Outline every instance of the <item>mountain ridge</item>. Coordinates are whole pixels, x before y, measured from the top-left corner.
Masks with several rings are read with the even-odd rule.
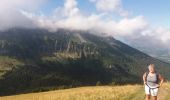
[[[170,68],[170,64],[151,57],[144,53],[138,50],[133,48],[122,42],[112,37],[102,37],[86,31],[76,31],[72,30],[60,29],[55,32],[50,32],[46,30],[42,29],[14,29],[3,32],[0,32],[0,55],[2,59],[0,59],[1,66],[0,69],[0,91],[1,89],[0,95],[9,95],[13,94],[30,92],[39,91],[44,91],[53,89],[66,88],[81,86],[91,85],[95,85],[99,83],[104,85],[107,84],[117,84],[142,83],[141,75],[147,70],[147,65],[151,63],[155,63],[156,67],[162,75],[163,74],[168,79],[170,75],[169,72]],[[6,68],[5,70],[2,68]]]

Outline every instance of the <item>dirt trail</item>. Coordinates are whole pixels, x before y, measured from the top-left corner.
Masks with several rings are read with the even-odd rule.
[[[165,100],[165,98],[168,94],[168,91],[164,88],[160,88],[158,96],[158,100]]]
[[[157,100],[170,100],[170,96],[169,92],[170,94],[170,89],[165,86],[164,86],[159,89],[158,98]],[[131,95],[135,97],[131,97],[131,98],[127,100],[144,100],[145,98],[144,91],[143,87],[139,87],[141,88],[138,90],[139,91],[135,93],[137,94]]]

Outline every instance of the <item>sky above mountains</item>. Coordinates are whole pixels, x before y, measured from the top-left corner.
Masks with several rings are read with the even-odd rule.
[[[127,44],[141,46],[145,48],[151,48],[170,49],[169,42],[170,44],[170,25],[169,21],[170,15],[168,11],[170,2],[169,0],[109,0],[28,0],[0,0],[0,30],[4,30],[15,27],[38,28],[45,28],[54,31],[59,28],[75,29],[80,30],[89,30],[97,34],[113,36],[127,43]]]

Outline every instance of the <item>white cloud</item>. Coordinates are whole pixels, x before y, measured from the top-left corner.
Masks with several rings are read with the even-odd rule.
[[[158,27],[160,28],[155,29],[155,33],[160,37],[156,37],[161,39],[160,40],[164,42],[165,43],[166,43],[170,41],[170,30],[162,27]],[[170,43],[168,43],[168,44],[169,44]]]
[[[97,9],[101,11],[98,15],[93,13],[86,15],[78,8],[78,2],[75,0],[65,0],[65,4],[61,7],[57,7],[54,11],[53,15],[52,16],[48,16],[41,14],[37,14],[36,12],[39,8],[46,0],[29,0],[29,2],[26,0],[1,0],[0,3],[0,30],[15,27],[36,27],[45,28],[54,31],[59,28],[64,28],[76,30],[89,30],[99,35],[107,35],[116,37],[121,38],[125,41],[129,43],[143,46],[147,48],[151,47],[152,48],[157,48],[155,47],[164,48],[170,48],[168,44],[170,41],[170,29],[166,29],[162,27],[159,27],[153,28],[145,18],[145,17],[141,15],[132,17],[130,18],[124,17],[119,20],[114,20],[114,19],[110,17],[110,14],[114,12],[118,13],[121,15],[128,13],[128,11],[124,10],[122,6],[121,0],[91,0],[91,2],[95,2]]]
[[[44,15],[41,16],[26,12],[23,12],[23,14],[32,20],[38,26],[42,28],[47,28],[51,30],[55,30],[58,28],[63,28],[81,30],[90,30],[94,32],[101,33],[105,33],[105,35],[112,35],[124,36],[136,33],[137,32],[139,32],[147,26],[147,22],[145,20],[143,16],[139,16],[132,18],[124,18],[119,21],[115,21],[114,19],[110,18],[109,18],[108,14],[101,13],[99,14],[84,15],[77,6],[78,4],[76,0],[65,0],[65,3],[63,7],[59,7],[55,9],[57,9],[53,15],[54,16],[47,17]],[[57,15],[62,15],[60,16]]]
[[[125,8],[122,7],[122,3],[121,0],[90,0],[90,1],[95,3],[96,5],[97,10],[101,11],[102,12],[112,12],[110,13],[115,12],[121,15],[122,16],[126,16],[124,17],[128,16],[129,12],[123,9]]]
[[[70,17],[78,14],[79,12],[79,8],[77,6],[77,1],[75,0],[65,0],[64,9],[64,13],[66,16],[70,16]]]
[[[146,28],[147,26],[148,28],[148,23],[147,22],[144,18],[143,16],[138,16],[131,19],[127,19],[127,18],[122,19],[117,25],[116,28],[118,33],[123,34],[126,36],[128,33],[128,35],[133,34],[134,34],[138,33],[139,35],[139,31],[140,32]]]
[[[0,0],[0,30],[2,30],[15,27],[28,27],[32,26],[32,21],[20,13],[20,10],[34,11],[38,9],[40,5],[44,3],[47,0],[28,0],[30,1],[26,0]]]
[[[146,50],[150,52],[150,54],[154,54],[155,52],[157,53],[159,53],[155,51],[168,50],[170,50],[170,45],[169,47],[170,39],[170,29],[168,29],[161,27],[154,27],[156,28],[150,27],[148,25],[148,27],[141,31],[138,35],[136,34],[134,34],[130,36],[128,35],[129,36],[125,36],[121,37],[125,40],[123,41],[128,41],[127,43],[131,45],[140,49],[143,48],[141,49]]]

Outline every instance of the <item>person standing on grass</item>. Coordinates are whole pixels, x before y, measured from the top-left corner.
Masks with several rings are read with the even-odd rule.
[[[160,74],[155,71],[155,65],[153,64],[151,64],[148,66],[149,72],[145,72],[143,76],[143,80],[145,87],[146,100],[150,100],[151,96],[153,99],[153,100],[157,100],[157,98],[159,87],[161,87],[164,81],[164,79]]]

